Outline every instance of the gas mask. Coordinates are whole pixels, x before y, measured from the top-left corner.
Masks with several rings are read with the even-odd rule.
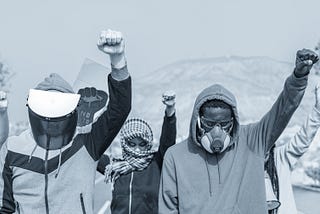
[[[68,144],[72,139],[76,130],[77,120],[78,115],[76,109],[81,95],[76,94],[66,93],[51,91],[46,91],[31,89],[29,93],[28,102],[28,109],[29,119],[33,136],[37,144],[43,148],[51,150],[59,149]]]
[[[204,129],[203,129],[201,125],[200,118],[198,118],[198,126],[200,133],[199,140],[204,149],[210,153],[222,153],[229,146],[231,142],[231,138],[229,133],[232,129],[233,123],[232,124],[227,131],[218,124],[214,125],[212,129],[206,133]]]

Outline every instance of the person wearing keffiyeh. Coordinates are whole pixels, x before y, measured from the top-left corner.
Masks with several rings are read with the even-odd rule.
[[[163,102],[166,107],[164,119],[161,134],[159,147],[158,151],[153,149],[153,133],[149,124],[144,120],[140,118],[132,118],[127,120],[124,124],[121,130],[120,135],[122,154],[122,158],[110,158],[105,154],[99,161],[98,171],[105,175],[106,181],[112,183],[113,188],[112,193],[111,214],[130,213],[134,214],[147,213],[158,213],[158,192],[163,158],[166,150],[171,146],[175,144],[176,138],[175,94],[172,90],[163,94]]]

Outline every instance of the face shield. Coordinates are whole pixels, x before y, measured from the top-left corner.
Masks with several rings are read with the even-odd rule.
[[[46,149],[59,149],[69,143],[72,139],[75,132],[76,127],[77,123],[77,113],[76,109],[81,95],[75,94],[58,92],[54,91],[46,91],[31,89],[29,93],[28,102],[28,107],[29,119],[33,135],[34,138],[38,145]]]

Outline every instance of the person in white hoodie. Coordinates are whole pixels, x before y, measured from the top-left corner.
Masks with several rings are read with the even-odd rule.
[[[270,177],[272,185],[272,188],[275,194],[281,205],[277,209],[269,210],[269,213],[274,214],[296,214],[298,213],[295,202],[291,182],[291,173],[294,169],[300,157],[306,152],[313,141],[320,126],[320,89],[318,84],[314,90],[315,96],[315,105],[312,110],[310,114],[304,124],[300,129],[288,143],[276,145],[277,146],[272,147],[269,153],[267,162],[265,164],[265,169]]]

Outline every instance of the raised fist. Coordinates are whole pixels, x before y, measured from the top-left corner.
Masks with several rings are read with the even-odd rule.
[[[122,54],[124,51],[125,43],[121,32],[115,31],[109,29],[105,31],[102,31],[98,40],[97,45],[99,49],[105,53],[112,55]]]
[[[175,112],[175,106],[176,100],[175,102],[176,95],[174,91],[167,91],[165,92],[164,92],[162,96],[162,100],[163,104],[167,105],[166,106],[166,110],[165,111],[167,116],[172,116]]]
[[[7,99],[6,92],[2,91],[0,91],[0,112],[3,112],[7,110],[8,103]]]
[[[167,106],[174,106],[175,104],[175,99],[176,95],[174,91],[167,91],[163,93],[162,96],[162,102]]]
[[[308,75],[312,67],[319,59],[318,55],[314,52],[310,50],[307,49],[303,49],[298,51],[297,50],[295,68],[294,72],[297,78],[298,77],[302,77]]]
[[[77,126],[82,127],[87,125],[93,122],[94,118],[94,114],[100,110],[106,105],[108,98],[108,97],[107,93],[101,90],[96,90],[95,88],[91,87],[92,88],[87,87],[79,90],[78,92],[81,96],[78,108],[77,107],[78,115],[78,121]]]

